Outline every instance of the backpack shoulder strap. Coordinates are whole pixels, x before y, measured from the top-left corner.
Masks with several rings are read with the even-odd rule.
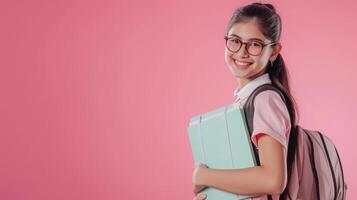
[[[262,92],[267,90],[271,90],[275,91],[280,95],[284,102],[285,103],[286,103],[285,100],[283,93],[277,88],[271,84],[267,83],[269,84],[264,84],[258,87],[252,92],[248,98],[248,99],[243,108],[244,108],[244,112],[248,127],[248,130],[251,137],[253,130],[254,108],[254,100],[257,95]],[[256,161],[258,166],[260,166],[260,163],[259,156],[257,148],[254,148],[254,153]],[[270,194],[266,196],[268,196],[268,200],[272,200],[272,196]],[[251,145],[254,147],[254,144]]]
[[[285,104],[286,102],[283,93],[277,88],[271,84],[263,84],[255,89],[250,95],[248,98],[248,99],[243,108],[244,108],[244,111],[250,135],[251,136],[253,131],[253,127],[254,111],[254,101],[256,96],[260,93],[267,90],[272,90],[277,92],[281,97]]]

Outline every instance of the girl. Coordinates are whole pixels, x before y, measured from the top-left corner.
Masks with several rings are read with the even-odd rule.
[[[236,102],[244,105],[250,94],[259,86],[266,84],[271,84],[280,90],[286,98],[286,104],[276,91],[270,90],[263,91],[256,96],[254,103],[255,107],[253,125],[254,123],[251,139],[254,144],[259,150],[260,166],[242,169],[215,169],[209,168],[203,164],[196,166],[193,172],[193,190],[197,196],[193,199],[205,199],[205,195],[198,195],[196,194],[206,187],[212,187],[232,193],[247,195],[257,195],[250,199],[259,200],[271,199],[278,200],[279,198],[285,199],[287,194],[286,187],[290,178],[290,173],[293,160],[287,160],[287,154],[293,152],[292,147],[288,152],[288,147],[290,134],[295,130],[296,123],[296,104],[290,92],[287,69],[280,53],[282,46],[279,41],[281,34],[281,19],[271,4],[253,3],[236,10],[233,15],[228,25],[225,38],[226,42],[225,57],[225,61],[232,74],[236,77],[239,84],[235,91]]]

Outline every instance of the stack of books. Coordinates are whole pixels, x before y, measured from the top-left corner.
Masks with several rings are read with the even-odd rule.
[[[195,167],[198,163],[202,163],[208,166],[208,168],[223,169],[239,169],[257,166],[251,141],[244,113],[244,110],[239,103],[234,103],[229,105],[218,108],[191,118],[188,127],[188,133],[192,151],[194,163]],[[205,193],[207,196],[206,200],[233,200],[250,198],[254,196],[235,194],[214,188],[208,187],[199,193]]]

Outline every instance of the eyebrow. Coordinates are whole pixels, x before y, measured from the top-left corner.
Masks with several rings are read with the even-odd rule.
[[[261,39],[257,38],[249,38],[248,41],[257,40],[257,41],[261,41],[262,43],[266,43]],[[242,38],[235,34],[230,34],[230,36],[234,36],[240,38],[238,39],[242,39]]]

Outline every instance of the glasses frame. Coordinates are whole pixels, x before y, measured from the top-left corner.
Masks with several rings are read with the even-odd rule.
[[[265,43],[257,42],[259,43],[263,45],[263,46],[259,54],[255,55],[250,53],[248,50],[248,45],[246,45],[250,42],[243,42],[243,41],[236,37],[232,36],[229,36],[225,35],[224,38],[226,42],[225,41],[226,47],[230,52],[235,53],[239,51],[243,45],[245,45],[245,49],[248,54],[252,56],[260,56],[263,51],[263,50],[266,46],[271,45],[278,44],[278,42]],[[235,51],[232,51],[228,46],[228,39],[232,39],[230,38],[237,38],[239,40],[240,40],[241,44],[239,48]]]

